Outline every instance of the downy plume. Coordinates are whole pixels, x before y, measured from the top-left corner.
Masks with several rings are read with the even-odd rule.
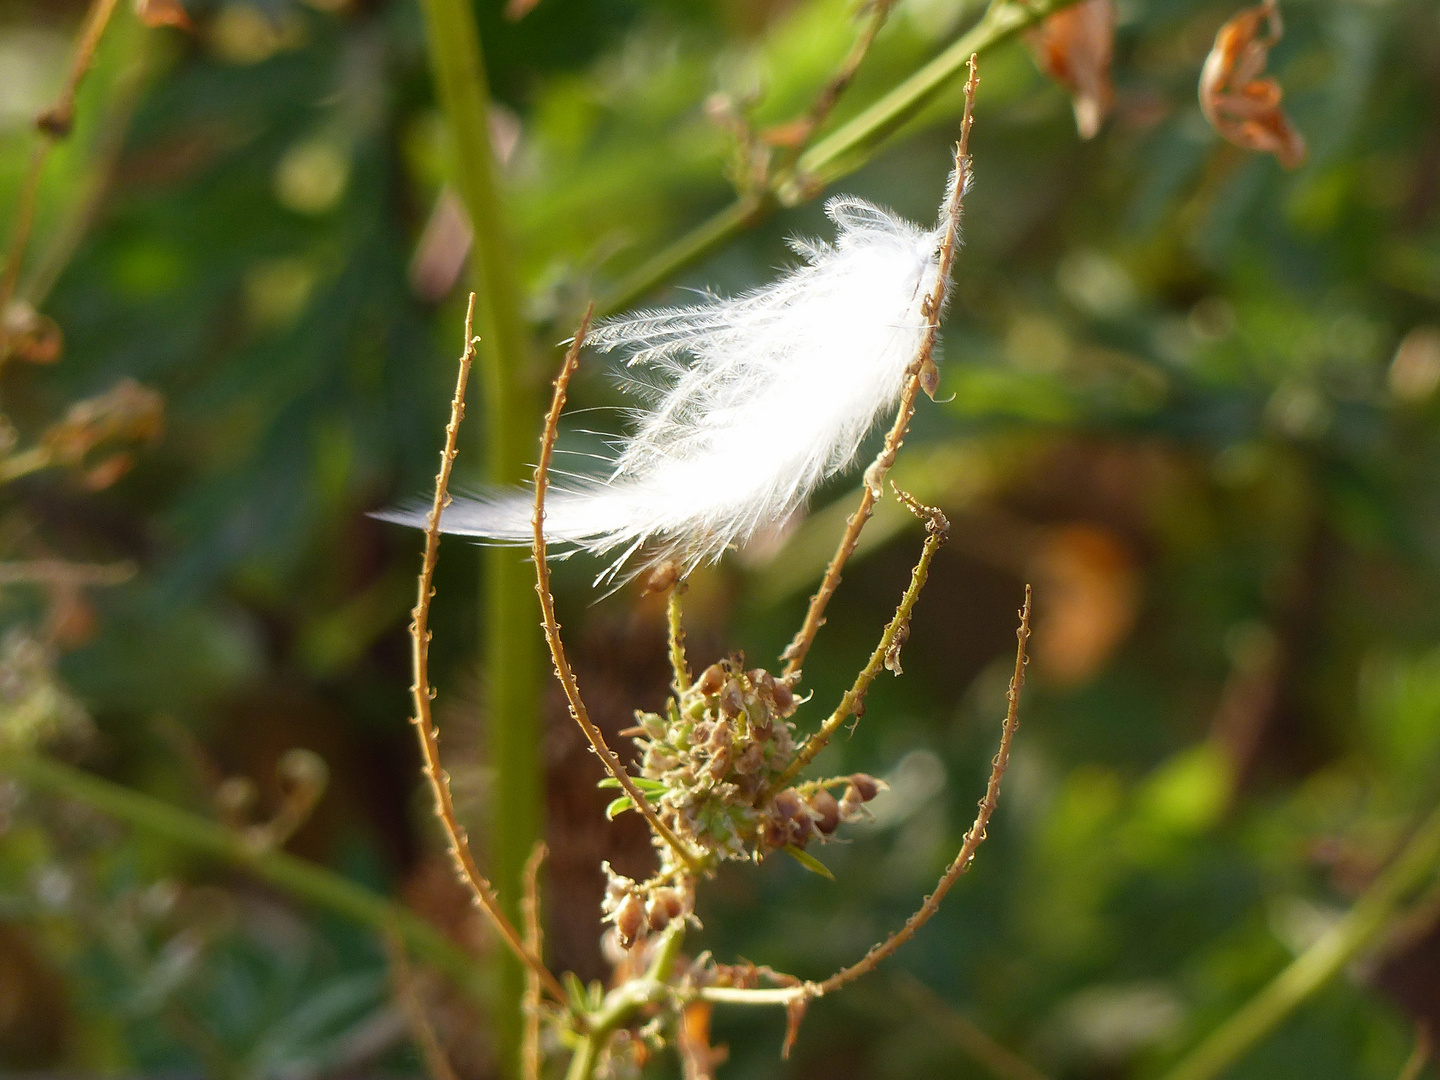
[[[951,191],[936,229],[924,229],[864,200],[842,196],[830,199],[825,210],[837,227],[836,243],[796,239],[790,245],[805,261],[770,284],[732,299],[710,295],[696,305],[647,311],[606,321],[592,331],[586,343],[603,351],[622,350],[631,373],[622,382],[648,406],[633,411],[634,433],[618,441],[608,476],[552,488],[545,505],[545,534],[549,542],[613,558],[601,580],[673,559],[687,572],[796,512],[823,481],[850,466],[876,420],[896,406],[933,318],[926,301],[936,288],[944,239],[963,192]],[[531,541],[532,497],[516,492],[457,499],[442,515],[443,532],[518,544]],[[388,520],[422,526],[423,512],[403,511],[381,514]]]

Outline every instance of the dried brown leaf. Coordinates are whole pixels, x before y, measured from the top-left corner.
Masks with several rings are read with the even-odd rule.
[[[685,1080],[714,1080],[715,1070],[728,1056],[728,1050],[725,1046],[713,1047],[710,1043],[710,1023],[713,1006],[708,1002],[694,1001],[684,1007],[677,1032],[677,1041]]]
[[[1240,12],[1221,28],[1203,67],[1199,84],[1199,100],[1206,118],[1221,136],[1241,148],[1275,155],[1284,168],[1294,169],[1304,162],[1307,152],[1305,140],[1281,109],[1282,91],[1277,80],[1259,77],[1266,66],[1269,50],[1280,40],[1283,30],[1277,0],[1270,0]]]
[[[29,304],[19,299],[11,302],[5,314],[4,338],[11,355],[25,363],[48,364],[58,361],[63,353],[64,339],[62,330],[54,320],[36,310]]]
[[[1083,0],[1049,16],[1026,35],[1026,41],[1039,68],[1071,94],[1078,133],[1085,139],[1094,138],[1114,104],[1114,91],[1111,75],[1116,17],[1113,0]]]
[[[135,13],[144,25],[151,28],[171,27],[183,30],[193,30],[193,24],[180,0],[135,0]]]

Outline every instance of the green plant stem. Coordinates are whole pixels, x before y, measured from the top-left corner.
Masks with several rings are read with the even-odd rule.
[[[795,167],[775,175],[765,190],[745,193],[621,279],[597,301],[596,314],[601,317],[630,306],[646,294],[739,233],[767,218],[776,208],[796,206],[817,196],[827,185],[859,169],[892,136],[962,75],[971,54],[982,55],[1075,0],[1037,0],[1033,5],[1015,0],[1001,0],[991,5],[979,21],[939,55],[850,120],[812,145],[801,155]]]
[[[129,825],[245,869],[257,877],[291,895],[370,927],[380,933],[397,935],[418,957],[445,973],[479,1006],[493,1005],[493,989],[480,975],[476,959],[420,916],[332,872],[283,851],[255,847],[238,832],[144,794],[36,753],[0,753],[0,769],[28,786],[80,802]]]
[[[1440,808],[1428,817],[1396,859],[1377,878],[1340,921],[1275,977],[1272,981],[1180,1061],[1162,1080],[1215,1080],[1321,988],[1382,933],[1407,895],[1425,883],[1440,862]]]
[[[591,1080],[601,1052],[614,1031],[631,1021],[642,1008],[660,999],[665,994],[686,935],[684,919],[675,922],[667,929],[649,969],[644,976],[625,983],[610,992],[599,1010],[585,1017],[587,1031],[574,1052],[566,1074],[566,1080]]]
[[[525,481],[539,409],[508,228],[498,187],[488,122],[489,95],[480,40],[470,0],[421,0],[439,99],[450,126],[455,182],[473,224],[474,240],[470,261],[479,314],[479,366],[484,396],[484,479],[495,486],[508,487]],[[542,832],[542,776],[540,724],[541,650],[535,626],[532,572],[520,550],[491,546],[482,552],[485,592],[482,601],[483,674],[487,709],[488,762],[494,775],[488,848],[492,879],[511,921],[519,920],[520,883],[526,858]],[[502,958],[502,1006],[497,1021],[502,1057],[511,1071],[520,1045],[523,974],[517,961]]]

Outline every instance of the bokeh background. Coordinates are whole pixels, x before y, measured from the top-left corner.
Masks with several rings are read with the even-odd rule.
[[[1271,64],[1311,155],[1295,172],[1221,142],[1196,105],[1198,71],[1232,5],[1222,0],[1118,0],[1115,110],[1095,140],[1078,139],[1069,101],[1015,41],[985,56],[973,143],[976,177],[945,335],[939,404],[923,401],[895,478],[955,522],[917,611],[901,678],[883,676],[854,735],[826,753],[829,771],[867,770],[891,781],[872,823],[823,853],[833,884],[790,863],[728,868],[702,897],[703,947],[815,978],[854,958],[912,911],[959,845],[995,749],[1024,583],[1035,586],[1036,632],[1021,729],[1002,802],[976,866],[917,941],[873,977],[812,1009],[790,1062],[778,1059],[784,1017],[751,1010],[715,1013],[729,1078],[993,1076],[969,1049],[971,1023],[1054,1078],[1154,1077],[1336,922],[1440,795],[1440,23],[1429,0],[1292,0]],[[430,483],[461,338],[467,225],[446,180],[452,157],[415,0],[194,0],[191,31],[146,29],[123,4],[79,96],[76,130],[48,163],[22,292],[64,332],[58,361],[6,364],[0,391],[17,446],[30,445],[73,404],[135,379],[164,400],[119,464],[38,471],[4,487],[0,558],[136,565],[124,584],[91,588],[5,584],[0,723],[85,768],[211,820],[262,823],[284,802],[283,773],[325,761],[330,784],[287,848],[412,907],[480,954],[493,949],[448,874],[406,719],[417,535],[365,517]],[[461,1076],[495,1074],[488,1022],[421,962],[406,977],[383,936],[71,799],[0,782],[0,1071],[244,1078],[421,1075],[407,1008],[425,1011]],[[854,40],[855,8],[842,0],[542,0],[530,10],[477,0],[495,104],[491,126],[540,386],[583,303],[732,199],[733,136],[717,118],[717,93],[773,124],[800,112]],[[1228,1075],[1251,1078],[1395,1078],[1426,1022],[1440,1028],[1440,905],[1432,891]],[[856,495],[853,475],[825,490],[811,516],[694,578],[688,600],[692,656],[772,662],[794,629]],[[545,698],[549,944],[555,967],[599,978],[599,860],[642,873],[650,856],[634,822],[604,823],[598,770],[553,692]],[[665,695],[662,608],[631,587],[600,600],[580,559],[556,570],[562,616],[592,709],[612,733]],[[446,761],[482,852],[489,792],[487,674],[477,663],[481,572],[475,548],[454,540],[442,547],[434,663]],[[9,221],[35,137],[30,122],[61,87],[84,6],[73,0],[0,2],[0,220]],[[919,553],[916,524],[892,504],[871,524],[806,669],[813,723],[864,662]],[[940,200],[959,109],[956,86],[837,187],[927,220]],[[836,115],[844,119],[910,74],[980,14],[967,0],[900,0]],[[818,198],[745,231],[644,298],[677,303],[681,287],[751,288],[787,262],[786,235],[829,235]],[[579,379],[574,426],[617,430],[617,392],[597,359]],[[484,419],[473,409],[459,469],[477,476]]]

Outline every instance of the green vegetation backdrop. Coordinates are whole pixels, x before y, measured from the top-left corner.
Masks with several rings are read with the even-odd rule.
[[[6,581],[0,592],[0,756],[17,763],[0,785],[0,1070],[242,1078],[419,1075],[414,1013],[424,1013],[460,1075],[491,1075],[509,1038],[504,977],[456,989],[461,950],[496,952],[449,873],[408,725],[409,639],[419,535],[365,517],[431,484],[471,282],[481,281],[483,349],[458,476],[513,478],[534,458],[540,393],[584,304],[683,302],[685,287],[737,292],[770,279],[792,234],[829,236],[822,196],[844,190],[929,221],[942,192],[962,97],[952,77],[883,139],[831,139],[983,17],[973,0],[900,0],[808,156],[819,182],[759,189],[727,116],[767,129],[803,114],[867,19],[846,0],[562,0],[474,6],[493,101],[485,125],[462,65],[467,7],[444,0],[192,0],[192,30],[144,27],[128,1],[119,7],[77,97],[75,128],[47,161],[19,293],[64,333],[58,361],[6,363],[0,393],[11,448],[32,446],[71,406],[131,379],[159,393],[123,431],[128,457],[36,471],[5,486],[0,560],[135,566],[121,584]],[[851,843],[825,849],[833,884],[785,860],[726,870],[702,897],[703,946],[807,977],[823,977],[904,920],[958,848],[993,754],[1024,582],[1036,589],[1031,677],[1006,792],[974,869],[914,944],[857,987],[814,1005],[789,1062],[779,1060],[782,1014],[717,1010],[725,1077],[1033,1076],[1010,1058],[987,1061],[974,1027],[1054,1078],[1158,1077],[1339,921],[1440,798],[1440,22],[1429,0],[1290,0],[1270,65],[1310,155],[1296,171],[1223,142],[1202,117],[1195,86],[1228,0],[1117,0],[1115,108],[1094,140],[1078,139],[1069,100],[1014,39],[984,52],[968,202],[936,404],[923,399],[895,479],[955,522],[916,612],[903,678],[882,677],[855,732],[826,751],[830,772],[874,771],[895,788]],[[551,852],[544,898],[552,967],[599,978],[600,859],[640,877],[651,856],[633,814],[606,825],[600,770],[544,676],[529,573],[518,555],[442,546],[432,660],[446,763],[481,855],[509,899],[542,809]],[[1424,893],[1225,1074],[1254,1080],[1396,1078],[1426,1025],[1440,1030],[1440,903]],[[772,663],[795,628],[854,501],[855,475],[825,491],[811,517],[695,576],[687,601],[692,656]],[[631,588],[597,600],[591,562],[557,564],[556,592],[583,688],[610,739],[666,690],[663,605]],[[42,111],[62,88],[85,5],[75,0],[0,2],[0,221],[12,228]],[[917,523],[892,502],[872,522],[805,670],[820,711],[839,697],[893,609],[921,543]],[[256,877],[234,829],[262,825],[328,766],[329,785],[285,847],[333,876],[271,861]],[[584,362],[561,447],[584,454],[624,421],[602,361]],[[223,827],[110,804],[47,764],[59,758]],[[385,896],[419,914],[387,938]],[[482,256],[467,258],[469,205]]]

